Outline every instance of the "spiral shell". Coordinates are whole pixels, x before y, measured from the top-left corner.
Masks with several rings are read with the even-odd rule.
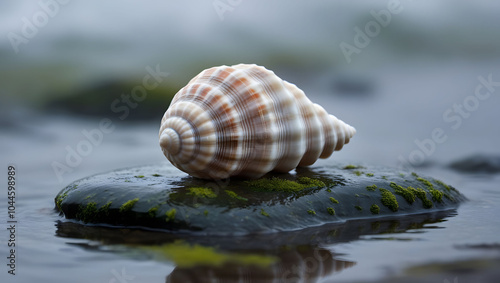
[[[181,170],[195,177],[206,179],[223,179],[233,176],[252,178],[258,178],[271,171],[287,172],[299,166],[307,166],[312,164],[319,158],[327,158],[336,150],[340,150],[356,132],[354,128],[326,112],[322,107],[311,102],[298,87],[281,79],[271,71],[256,65],[238,64],[240,65],[213,67],[201,72],[176,94],[162,119],[159,133],[161,150],[171,163]]]

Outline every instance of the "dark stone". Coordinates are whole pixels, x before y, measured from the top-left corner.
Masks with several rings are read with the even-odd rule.
[[[333,80],[332,84],[335,94],[339,96],[365,98],[369,96],[373,95],[374,91],[376,87],[372,80],[360,74],[337,74]]]
[[[449,167],[457,171],[463,172],[474,173],[496,173],[500,172],[500,156],[496,155],[486,155],[478,154],[476,155],[470,156],[456,161],[451,163]]]
[[[56,208],[68,218],[88,223],[119,226],[151,228],[182,233],[209,235],[240,235],[295,230],[331,223],[341,223],[347,220],[410,215],[454,209],[466,198],[452,187],[438,180],[418,176],[412,173],[377,167],[345,166],[320,166],[296,169],[296,174],[283,174],[271,173],[258,180],[247,180],[237,179],[210,181],[193,178],[167,164],[161,164],[114,171],[79,180],[63,189],[55,198]],[[380,208],[376,215],[369,209],[375,204]]]
[[[126,119],[129,121],[142,120],[158,120],[158,117],[162,117],[173,97],[180,88],[180,86],[170,84],[166,81],[154,88],[147,90],[143,86],[142,81],[130,80],[106,80],[97,83],[85,86],[80,89],[71,90],[67,92],[57,94],[55,98],[46,103],[45,109],[50,112],[60,112],[66,114],[95,117],[116,117],[118,121]],[[132,91],[137,92],[137,95],[142,97],[140,101],[134,99],[131,95]],[[144,95],[141,91],[145,91]]]

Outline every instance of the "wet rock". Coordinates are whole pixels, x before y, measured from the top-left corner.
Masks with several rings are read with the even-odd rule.
[[[500,156],[494,155],[476,154],[478,155],[473,155],[456,161],[449,164],[449,167],[457,171],[463,172],[474,173],[500,173]]]
[[[355,74],[341,73],[336,75],[334,79],[332,79],[332,87],[335,93],[340,96],[351,97],[365,98],[369,96],[373,95],[375,89],[375,85],[371,78],[369,78],[361,74]]]
[[[386,282],[390,283],[395,282],[441,282],[458,283],[469,282],[473,283],[478,282],[497,282],[500,277],[500,258],[496,257],[489,258],[487,257],[480,257],[476,258],[464,259],[454,261],[436,262],[412,266],[405,270],[404,275],[393,278],[384,278],[378,282]]]
[[[453,209],[466,198],[453,187],[431,178],[421,177],[414,173],[396,171],[392,169],[349,165],[339,166],[321,166],[297,169],[296,174],[281,174],[271,173],[258,180],[233,179],[218,181],[207,181],[190,177],[168,164],[163,164],[121,170],[93,176],[77,181],[63,189],[55,198],[56,208],[67,218],[89,223],[135,227],[153,228],[183,233],[207,235],[239,235],[296,230],[331,223],[341,223],[351,219],[373,218],[391,216],[400,216]]]
[[[500,243],[483,243],[479,244],[472,244],[456,245],[455,247],[458,249],[477,249],[482,250],[495,251],[500,252]]]
[[[66,93],[59,93],[57,97],[46,103],[45,110],[52,112],[60,112],[74,115],[102,117],[116,118],[120,120],[156,120],[163,115],[175,93],[181,88],[179,86],[165,82],[153,88],[146,89],[141,81],[115,80],[107,80],[83,87],[78,90],[73,90]]]

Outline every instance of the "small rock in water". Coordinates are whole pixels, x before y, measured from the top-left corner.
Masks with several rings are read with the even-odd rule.
[[[310,168],[298,168],[294,174],[270,173],[259,179],[252,180],[234,179],[210,181],[190,177],[168,164],[161,164],[114,171],[79,180],[64,188],[55,198],[56,208],[69,219],[74,219],[87,223],[121,226],[152,228],[191,234],[214,235],[239,235],[296,230],[331,223],[339,223],[352,219],[363,219],[390,216],[401,216],[453,209],[466,198],[454,188],[436,179],[419,176],[415,173],[403,172],[385,168],[364,166],[317,166]]]
[[[367,97],[373,94],[376,87],[371,79],[366,77],[361,74],[336,74],[335,78],[332,83],[333,89],[337,95],[344,96],[356,97],[361,98]]]
[[[496,173],[500,172],[500,156],[496,155],[491,155],[477,154],[453,162],[448,166],[453,169],[461,172],[478,173]]]

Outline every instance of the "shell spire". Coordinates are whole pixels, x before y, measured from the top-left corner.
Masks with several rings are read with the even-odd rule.
[[[161,121],[160,135],[160,145],[165,156],[179,169],[195,177],[206,179],[224,179],[232,176],[258,178],[271,171],[287,172],[299,166],[310,166],[319,158],[326,158],[349,142],[356,130],[334,116],[329,114],[319,105],[311,102],[298,87],[281,79],[271,71],[256,65],[238,64],[240,65],[213,67],[201,72],[176,94]]]

